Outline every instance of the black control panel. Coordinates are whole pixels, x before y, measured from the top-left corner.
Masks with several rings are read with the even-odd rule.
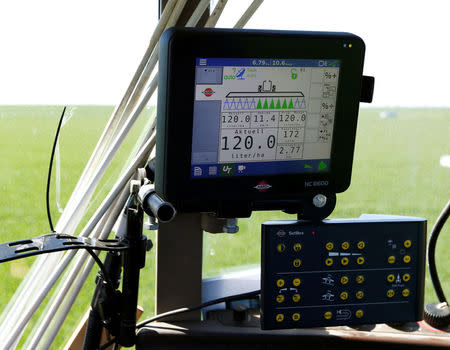
[[[376,215],[364,215],[356,219],[339,219],[325,220],[316,224],[299,221],[269,221],[262,224],[261,297],[261,329],[275,329],[415,321],[422,320],[424,285],[426,233],[426,220],[422,218]]]

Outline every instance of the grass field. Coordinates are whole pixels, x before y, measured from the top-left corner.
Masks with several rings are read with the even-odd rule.
[[[450,153],[450,109],[397,109],[398,118],[380,119],[378,109],[365,109],[360,112],[352,184],[349,190],[338,196],[338,204],[331,217],[355,217],[363,213],[380,213],[427,217],[429,233],[442,208],[450,197],[450,168],[439,167],[439,159],[441,155]],[[50,153],[58,118],[62,110],[61,106],[0,106],[0,243],[36,236],[49,232],[45,209],[45,187]],[[73,116],[61,130],[61,206],[67,200],[112,110],[110,106],[79,106],[73,110]],[[258,265],[260,260],[260,223],[270,219],[291,217],[281,213],[255,213],[250,219],[240,220],[240,233],[236,235],[205,235],[203,276],[212,276],[225,270],[243,265]],[[4,308],[34,259],[28,258],[0,265],[0,274],[3,279],[0,286],[0,310]],[[94,287],[94,274],[91,274],[58,338],[54,348],[59,348],[70,335],[72,330],[88,307]],[[149,252],[147,264],[141,275],[140,303],[145,309],[144,317],[149,317],[153,313],[154,283],[154,252]],[[450,241],[448,225],[443,231],[437,247],[437,262],[444,290],[450,293]],[[132,130],[133,136],[128,140],[109,174],[109,179],[103,182],[94,201],[101,200],[131,149],[133,137],[138,135],[144,120]],[[426,302],[436,300],[428,277],[426,283]],[[52,186],[52,211],[55,222],[59,214],[55,201],[55,190]],[[149,117],[151,111],[145,111],[144,119]],[[150,238],[154,238],[154,233],[149,233]]]

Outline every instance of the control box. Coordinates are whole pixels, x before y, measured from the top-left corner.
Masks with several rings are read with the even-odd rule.
[[[421,218],[364,214],[358,219],[331,219],[316,223],[297,221],[270,221],[262,224],[261,297],[261,329],[276,329],[401,322],[417,321],[422,319],[423,310],[426,234],[426,219]]]

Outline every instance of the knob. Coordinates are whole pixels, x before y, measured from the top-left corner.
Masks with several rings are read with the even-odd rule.
[[[233,313],[233,320],[237,322],[242,322],[247,321],[248,317],[248,308],[246,305],[242,304],[239,304],[232,307]]]
[[[450,324],[450,308],[446,302],[439,303],[435,302],[433,303],[429,303],[425,305],[424,319],[428,324],[435,328],[439,329],[443,329],[447,328]]]

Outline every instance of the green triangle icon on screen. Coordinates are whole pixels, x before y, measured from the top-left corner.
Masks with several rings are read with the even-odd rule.
[[[293,105],[292,98],[289,103],[289,107],[287,108],[292,109],[293,109]]]
[[[280,109],[281,107],[280,101],[278,98],[276,105],[276,109]]]
[[[260,99],[258,100],[257,109],[261,109],[262,108],[261,104],[261,100]]]
[[[308,164],[305,164],[304,167],[306,169],[312,169],[312,166]]]
[[[272,98],[270,105],[271,106],[268,108],[273,109],[275,108],[274,104],[274,100]]]
[[[286,99],[284,99],[283,103],[282,108],[285,109],[287,108]]]
[[[318,170],[323,170],[327,168],[327,164],[325,162],[321,161],[318,166]]]
[[[268,105],[267,100],[266,98],[263,106],[263,109],[268,109]]]

